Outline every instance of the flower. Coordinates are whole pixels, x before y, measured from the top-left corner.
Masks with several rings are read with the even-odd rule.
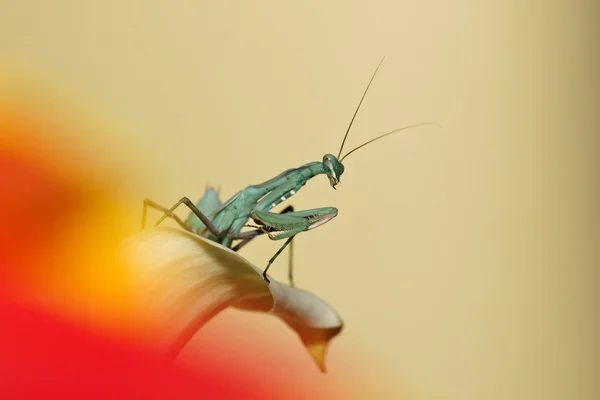
[[[121,255],[124,266],[134,275],[137,308],[144,319],[150,323],[159,334],[161,345],[168,347],[167,356],[173,360],[186,344],[201,327],[221,311],[229,306],[251,311],[270,313],[280,318],[297,333],[311,356],[321,371],[325,373],[325,358],[327,347],[331,339],[340,333],[343,325],[341,318],[330,305],[309,292],[280,283],[270,277],[270,284],[263,279],[261,270],[230,249],[192,233],[170,228],[150,228],[127,238],[123,243]]]

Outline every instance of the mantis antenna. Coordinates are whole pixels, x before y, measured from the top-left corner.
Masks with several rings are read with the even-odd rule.
[[[362,144],[353,149],[347,153],[340,159],[338,160],[341,162],[349,155],[359,149],[371,143],[384,137],[400,131],[420,126],[427,125],[435,125],[441,128],[441,125],[437,123],[431,122],[426,122],[424,123],[420,123],[407,126],[400,128],[394,130],[381,135]]]
[[[363,101],[375,76],[378,70],[383,62],[385,58],[386,57],[383,57],[372,76],[366,88],[351,120],[346,132],[339,151],[338,156],[338,160],[341,155],[343,148],[349,132],[360,108]]]

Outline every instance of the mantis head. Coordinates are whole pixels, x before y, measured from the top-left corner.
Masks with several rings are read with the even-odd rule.
[[[340,182],[340,178],[344,171],[344,166],[334,155],[330,154],[326,154],[323,158],[323,167],[326,174],[330,181],[331,186],[335,189],[335,186]]]

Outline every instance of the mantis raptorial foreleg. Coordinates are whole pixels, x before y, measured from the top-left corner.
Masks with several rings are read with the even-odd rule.
[[[253,239],[263,234],[268,233],[266,229],[256,229],[258,230],[248,231],[252,234],[250,236],[243,240],[231,249],[237,252],[245,245]],[[289,252],[288,275],[289,281],[291,286],[295,287],[293,276],[293,255],[294,243],[292,239],[289,243]],[[284,214],[289,213],[294,211],[293,206],[289,205],[280,212],[280,214]],[[272,259],[274,262],[275,257]],[[284,246],[287,246],[287,242]]]
[[[264,226],[268,231],[269,238],[273,240],[278,240],[290,237],[297,233],[315,228],[333,219],[337,214],[337,209],[333,207],[324,207],[322,208],[291,212],[284,214],[277,214],[266,211],[254,210],[250,211],[250,217],[257,223]]]
[[[316,209],[291,212],[283,214],[275,214],[270,212],[254,210],[249,213],[252,219],[264,226],[264,230],[272,240],[288,239],[275,255],[269,261],[267,266],[264,271],[263,276],[268,283],[267,271],[278,256],[292,241],[296,234],[316,227],[325,223],[334,218],[337,214],[337,209],[333,207],[325,207]],[[288,272],[291,286],[294,286],[293,277],[293,267],[292,263],[293,251],[293,247],[290,247],[290,260]]]
[[[237,252],[238,251],[244,246],[252,240],[257,237],[266,233],[268,233],[266,229],[255,229],[257,230],[249,231],[248,234],[250,234],[231,249]],[[294,207],[291,205],[289,205],[280,212],[279,214],[284,214],[289,213],[294,211]],[[290,251],[292,248],[291,246]]]

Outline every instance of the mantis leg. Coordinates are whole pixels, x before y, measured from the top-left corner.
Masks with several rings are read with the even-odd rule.
[[[258,236],[268,233],[266,230],[258,229],[257,230],[246,232],[248,235],[244,237],[242,241],[231,249],[237,252],[238,251],[244,246],[252,240]],[[293,212],[294,210],[293,206],[289,205],[280,212],[279,214],[283,214]],[[238,238],[241,239],[243,238]]]
[[[222,202],[219,198],[218,191],[212,188],[207,185],[204,195],[200,199],[196,204],[195,202],[197,208],[205,215],[211,217],[214,212],[222,206]],[[199,233],[206,228],[202,222],[194,213],[190,213],[186,221],[186,222],[194,232]]]
[[[250,212],[250,216],[258,225],[263,225],[268,232],[269,238],[273,240],[278,240],[290,237],[297,233],[315,228],[333,219],[337,214],[337,209],[333,207],[325,207],[316,209],[291,212],[284,214],[275,214],[267,211],[253,210]]]
[[[267,272],[270,267],[275,260],[284,249],[291,243],[294,238],[295,235],[293,235],[288,238],[284,244],[269,261],[264,271],[263,272],[263,277],[267,283],[271,283],[267,276]],[[293,282],[291,282],[292,287],[293,286]]]
[[[268,233],[270,239],[275,240],[279,240],[285,238],[289,238],[282,247],[269,262],[264,272],[263,276],[268,283],[266,272],[276,258],[298,233],[315,228],[333,219],[337,214],[337,209],[332,207],[326,207],[317,209],[300,211],[283,214],[276,214],[264,211],[256,210],[251,211],[250,216],[256,223],[263,225]],[[293,287],[293,271],[290,264],[289,275],[290,283]]]
[[[293,235],[290,239],[289,259],[288,270],[288,279],[291,287],[295,287],[295,285],[293,277],[293,255],[294,243],[293,241],[294,237]]]
[[[216,236],[221,236],[223,232],[216,228],[216,227],[209,218],[204,215],[196,206],[193,202],[192,202],[186,197],[182,197],[174,206],[167,210],[163,216],[156,222],[154,226],[158,226],[161,222],[169,216],[172,216],[174,211],[179,205],[183,204],[189,208],[202,222],[211,233]]]
[[[231,249],[236,252],[238,251],[244,246],[252,240],[258,236],[262,235],[267,232],[261,230],[256,229],[258,230],[248,231],[249,235],[245,238],[239,243],[235,246]]]
[[[293,256],[294,242],[290,239],[289,248],[288,276],[291,287],[295,287],[293,276]],[[250,231],[251,235],[250,235],[235,246],[231,249],[237,252],[245,245],[249,242],[256,237],[266,233],[264,230],[253,230],[255,231]],[[293,206],[289,205],[279,213],[282,214],[288,213],[294,211]]]
[[[294,281],[293,278],[293,255],[294,243],[293,239],[294,237],[290,238],[289,251],[288,272],[288,277],[290,285],[290,286],[295,287]],[[281,211],[281,214],[289,213],[290,212],[294,212],[294,209],[292,205],[288,205],[285,209]]]
[[[150,207],[167,214],[168,209],[151,200],[146,198],[143,202],[143,206],[142,219],[141,228],[144,229],[147,217],[147,208]],[[168,216],[175,220],[182,228],[188,231],[191,231],[191,228],[175,214],[168,214]]]

